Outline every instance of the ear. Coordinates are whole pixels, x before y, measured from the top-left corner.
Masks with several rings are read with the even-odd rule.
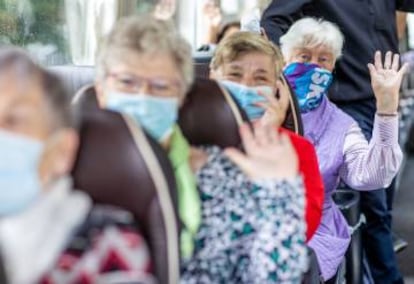
[[[96,91],[97,100],[100,107],[101,108],[105,108],[106,104],[106,99],[104,89],[103,82],[102,80],[98,80],[96,81],[94,86]]]
[[[56,179],[66,175],[69,175],[75,162],[79,145],[79,137],[74,129],[67,128],[58,131],[46,142],[45,149],[40,165],[39,171],[39,175],[43,184],[44,185]]]

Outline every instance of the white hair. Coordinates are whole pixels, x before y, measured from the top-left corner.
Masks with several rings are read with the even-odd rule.
[[[316,47],[322,45],[330,49],[336,60],[341,56],[344,42],[344,37],[338,26],[331,22],[324,20],[307,17],[297,21],[290,28],[280,39],[281,50],[286,60],[291,56],[293,49],[307,47]]]

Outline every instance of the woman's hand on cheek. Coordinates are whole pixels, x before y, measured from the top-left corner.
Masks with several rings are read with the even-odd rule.
[[[260,102],[256,103],[256,105],[266,110],[263,116],[260,120],[263,125],[267,125],[271,126],[275,129],[279,128],[285,120],[287,108],[283,102],[284,96],[287,95],[283,93],[284,91],[282,83],[279,80],[277,84],[277,89],[280,95],[279,100],[273,93],[272,95],[268,94],[264,94],[260,93],[260,95],[266,98],[267,102]]]
[[[288,137],[284,134],[278,134],[274,128],[260,123],[254,124],[254,132],[250,129],[248,125],[243,125],[240,130],[240,133],[245,151],[245,154],[236,149],[226,149],[225,153],[251,180],[275,179],[279,180],[286,179],[294,179],[298,174],[298,157]]]
[[[377,51],[375,54],[375,60],[374,64],[368,64],[371,78],[371,83],[377,102],[377,113],[381,114],[392,115],[397,113],[399,102],[399,92],[403,76],[409,67],[406,63],[399,69],[399,55],[391,52],[387,52],[383,64],[382,59],[381,52]]]

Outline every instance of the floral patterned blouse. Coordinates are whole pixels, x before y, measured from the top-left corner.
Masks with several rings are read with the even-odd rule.
[[[301,178],[291,181],[261,181],[253,183],[216,147],[204,148],[209,154],[208,162],[197,174],[199,188],[202,204],[202,223],[196,237],[196,243],[193,257],[183,264],[181,283],[300,283],[303,274],[307,267],[307,253],[305,245],[304,198],[304,191]]]

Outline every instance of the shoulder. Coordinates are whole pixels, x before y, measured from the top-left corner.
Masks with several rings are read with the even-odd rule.
[[[301,136],[289,130],[282,128],[280,128],[279,132],[282,133],[287,134],[291,141],[294,147],[298,152],[313,151],[314,151],[314,147],[310,141],[304,137]]]

